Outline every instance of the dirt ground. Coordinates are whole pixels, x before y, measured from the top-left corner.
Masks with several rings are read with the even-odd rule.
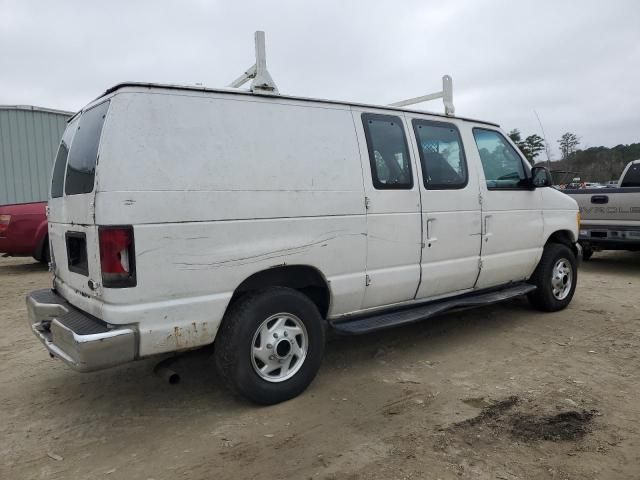
[[[181,359],[175,368],[183,375],[180,385],[170,386],[151,374],[155,361],[148,360],[93,374],[77,374],[49,356],[27,327],[23,296],[30,290],[50,285],[49,275],[43,267],[29,259],[0,259],[0,479],[245,479],[521,479],[640,479],[640,253],[599,253],[581,269],[578,290],[568,310],[547,315],[531,310],[524,300],[443,316],[421,324],[361,337],[331,337],[323,366],[313,385],[300,398],[272,407],[255,407],[223,391],[205,356]]]

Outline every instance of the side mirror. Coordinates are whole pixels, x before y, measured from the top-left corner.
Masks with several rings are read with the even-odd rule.
[[[531,170],[531,183],[533,188],[538,188],[549,187],[553,185],[553,181],[550,171],[545,167],[540,166],[538,167],[533,167]]]

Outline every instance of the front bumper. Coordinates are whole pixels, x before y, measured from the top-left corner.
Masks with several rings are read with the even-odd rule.
[[[26,298],[29,325],[36,336],[44,345],[52,356],[59,358],[75,370],[85,372],[98,370],[133,361],[137,355],[137,346],[136,331],[131,328],[115,328],[75,308],[50,288],[31,292]]]

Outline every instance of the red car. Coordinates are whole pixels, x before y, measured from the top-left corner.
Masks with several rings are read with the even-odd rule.
[[[0,254],[7,256],[32,256],[37,260],[46,264],[50,261],[49,251],[48,230],[46,212],[47,202],[6,205],[0,206]]]

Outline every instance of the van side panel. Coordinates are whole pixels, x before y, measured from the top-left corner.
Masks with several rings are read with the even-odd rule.
[[[365,283],[366,226],[364,196],[359,152],[349,108],[251,97],[243,99],[233,95],[165,92],[144,93],[122,92],[112,98],[109,127],[104,131],[96,189],[95,216],[98,225],[134,225],[138,285],[134,288],[101,290],[101,299],[77,298],[77,305],[113,324],[139,323],[141,356],[211,344],[234,289],[251,274],[279,265],[312,265],[325,275],[331,290],[330,317],[361,309]]]

